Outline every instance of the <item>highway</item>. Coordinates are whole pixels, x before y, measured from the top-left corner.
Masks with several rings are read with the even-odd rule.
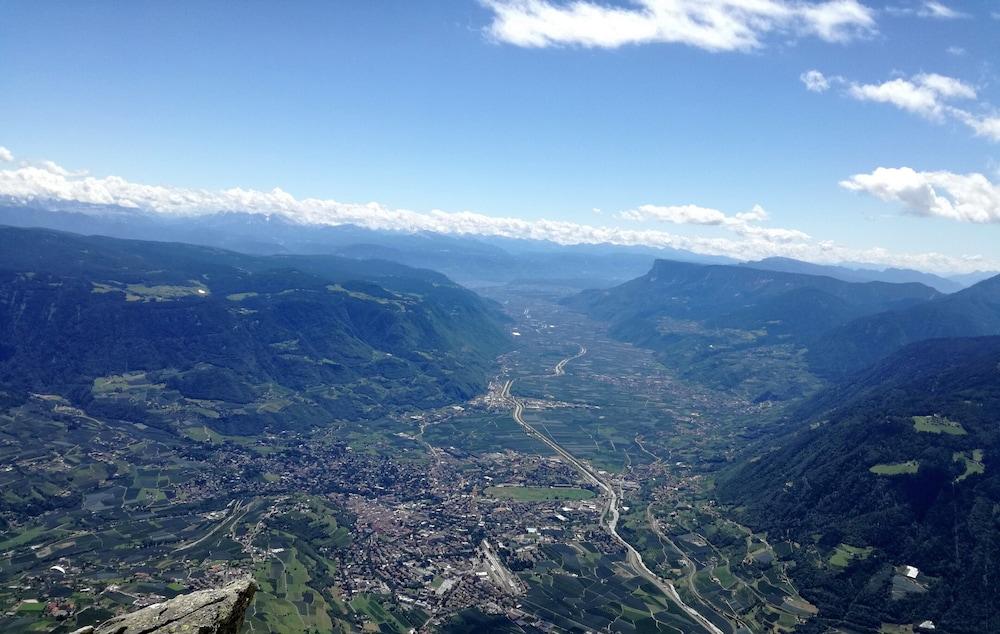
[[[202,537],[191,542],[179,546],[175,548],[175,552],[181,552],[192,548],[210,538],[229,523],[230,528],[234,528],[238,520],[242,519],[250,510],[250,504],[239,500],[231,501],[225,516]],[[242,515],[238,514],[242,511]]]
[[[565,374],[565,366],[571,361],[579,358],[585,355],[587,351],[586,347],[580,344],[580,350],[576,355],[563,359],[557,363],[553,370],[553,376],[561,376]]]
[[[586,480],[606,493],[607,505],[601,515],[601,523],[610,535],[626,549],[626,561],[637,574],[655,585],[675,604],[706,630],[714,634],[727,634],[682,600],[673,585],[668,581],[662,579],[647,567],[638,551],[618,533],[617,526],[620,515],[620,497],[612,483],[588,465],[579,460],[551,438],[539,432],[523,418],[524,404],[510,393],[514,380],[509,380],[504,383],[502,395],[513,403],[512,416],[528,435],[543,442],[576,469]],[[563,360],[555,367],[555,375],[563,375],[566,363],[582,356],[586,353],[586,348],[581,345],[581,350],[577,355]]]

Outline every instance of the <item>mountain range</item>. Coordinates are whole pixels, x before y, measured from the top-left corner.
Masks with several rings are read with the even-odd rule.
[[[848,282],[830,277],[726,265],[706,265],[658,260],[646,275],[613,288],[585,291],[566,300],[567,305],[609,322],[612,336],[655,350],[663,362],[681,369],[690,377],[728,387],[740,386],[758,400],[786,399],[803,393],[809,388],[810,375],[843,370],[853,358],[824,359],[812,350],[821,346],[834,347],[833,337],[845,338],[862,319],[876,315],[907,315],[909,309],[952,297],[958,304],[977,291],[970,289],[948,297],[921,283]]]
[[[726,258],[701,255],[680,250],[608,245],[563,245],[541,240],[525,240],[480,236],[455,236],[438,233],[376,230],[350,225],[331,226],[299,223],[281,216],[243,213],[223,213],[181,218],[147,213],[125,208],[64,205],[59,208],[0,205],[0,225],[53,229],[89,235],[96,234],[126,239],[179,242],[209,246],[258,255],[323,254],[362,259],[385,259],[416,267],[438,271],[469,287],[493,286],[521,280],[546,281],[576,289],[609,286],[632,279],[647,270],[657,256],[707,263],[732,262]]]
[[[44,228],[130,239],[183,242],[263,255],[280,254],[329,254],[357,258],[378,258],[442,272],[458,282],[471,287],[491,286],[517,281],[544,281],[577,290],[613,286],[644,274],[656,258],[707,264],[738,264],[734,260],[676,249],[604,244],[561,245],[549,241],[507,238],[494,236],[448,235],[440,233],[376,230],[350,225],[333,226],[299,223],[279,214],[268,215],[230,212],[180,217],[143,212],[123,207],[86,205],[75,203],[0,201],[0,225]],[[954,292],[997,273],[979,272],[947,278],[919,271],[890,268],[879,271],[863,265],[819,265],[780,256],[742,264],[751,268],[831,277],[852,282],[880,281],[897,283],[920,282],[944,293]]]
[[[875,281],[895,283],[922,283],[944,293],[954,292],[983,279],[973,274],[971,278],[964,276],[944,277],[912,269],[890,268],[879,270],[864,267],[853,268],[846,266],[821,265],[783,257],[773,257],[755,261],[743,263],[743,266],[757,269],[814,275],[827,276],[850,282],[864,282]],[[982,274],[983,278],[991,276],[988,274]]]

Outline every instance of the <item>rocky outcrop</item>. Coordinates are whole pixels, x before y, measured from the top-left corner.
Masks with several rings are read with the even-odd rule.
[[[245,579],[231,584],[223,588],[199,591],[177,597],[110,620],[98,626],[82,628],[72,634],[237,634],[242,625],[246,610],[259,586],[251,579]]]

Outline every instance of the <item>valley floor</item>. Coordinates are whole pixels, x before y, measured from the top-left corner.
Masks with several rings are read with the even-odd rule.
[[[608,338],[602,325],[558,305],[555,294],[529,287],[490,290],[514,319],[516,350],[502,357],[489,393],[467,403],[360,424],[338,423],[307,433],[272,433],[259,438],[224,437],[208,428],[183,428],[180,435],[128,423],[92,419],[57,399],[41,395],[0,418],[0,460],[4,487],[43,486],[35,512],[7,513],[8,527],[0,536],[0,629],[7,631],[68,631],[123,610],[250,573],[262,584],[245,624],[245,632],[469,630],[484,631],[739,632],[792,631],[816,612],[797,592],[785,572],[790,544],[774,543],[734,522],[711,499],[712,475],[776,415],[771,405],[684,381],[644,351]]]

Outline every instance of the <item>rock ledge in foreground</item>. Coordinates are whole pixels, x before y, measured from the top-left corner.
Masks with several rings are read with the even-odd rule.
[[[149,606],[132,613],[113,618],[98,626],[82,628],[72,634],[237,634],[243,622],[246,610],[259,586],[251,579],[245,579],[231,584],[223,588],[198,591]]]

